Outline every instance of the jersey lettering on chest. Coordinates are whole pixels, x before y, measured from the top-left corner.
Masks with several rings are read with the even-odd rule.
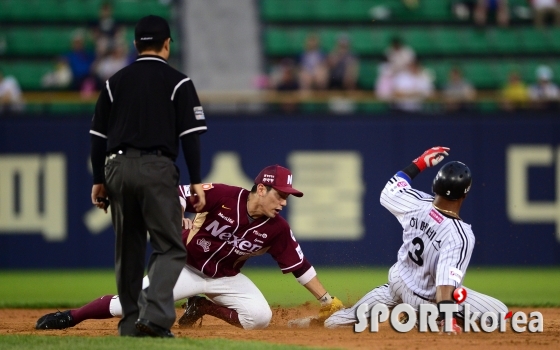
[[[221,240],[225,241],[229,244],[235,246],[235,252],[240,255],[245,255],[256,251],[262,248],[262,245],[258,245],[251,242],[242,237],[236,237],[233,233],[225,231],[232,227],[229,225],[224,225],[220,226],[220,223],[216,220],[215,220],[207,226],[205,228],[211,235]]]
[[[422,221],[415,217],[412,217],[410,221],[410,226],[421,231],[431,240],[434,238],[437,233],[437,231],[426,222]]]

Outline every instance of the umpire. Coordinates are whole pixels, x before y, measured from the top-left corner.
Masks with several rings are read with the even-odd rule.
[[[93,204],[106,211],[110,202],[113,225],[116,235],[115,269],[118,292],[121,299],[123,314],[118,326],[120,336],[135,336],[174,337],[170,330],[176,318],[172,291],[186,260],[186,251],[181,239],[182,212],[177,190],[179,175],[175,162],[180,138],[191,181],[191,200],[199,211],[205,204],[205,196],[201,185],[199,135],[207,130],[204,114],[192,81],[186,76],[168,65],[171,37],[168,23],[161,17],[150,15],[139,20],[135,29],[135,45],[139,55],[136,61],[113,75],[105,84],[97,101],[91,128],[91,158],[94,180],[91,197]],[[153,251],[148,262],[149,289],[142,291],[148,231]]]

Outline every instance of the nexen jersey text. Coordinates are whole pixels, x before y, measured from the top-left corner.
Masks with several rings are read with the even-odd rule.
[[[268,253],[275,259],[283,273],[292,272],[302,267],[305,259],[299,245],[295,239],[286,220],[279,215],[273,218],[263,217],[250,221],[247,210],[247,200],[250,192],[242,188],[223,184],[205,184],[206,204],[202,211],[194,217],[192,230],[183,230],[183,240],[187,249],[187,263],[210,277],[216,278],[237,275],[248,258]],[[187,213],[195,211],[189,199],[190,194],[189,186],[180,186],[179,191],[181,203]]]

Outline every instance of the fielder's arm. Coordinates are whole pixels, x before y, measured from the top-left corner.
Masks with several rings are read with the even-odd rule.
[[[324,321],[334,313],[344,307],[341,301],[337,298],[330,295],[316,276],[303,286],[321,303],[321,308],[319,312],[319,320]]]

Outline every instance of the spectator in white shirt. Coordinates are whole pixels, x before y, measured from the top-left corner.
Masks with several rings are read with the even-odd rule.
[[[402,40],[398,37],[394,37],[391,41],[391,45],[386,49],[385,54],[393,72],[397,73],[407,69],[411,62],[415,61],[415,52],[409,47],[403,44]]]
[[[560,98],[560,94],[558,86],[552,82],[553,74],[551,68],[545,65],[540,65],[537,69],[536,73],[538,81],[529,88],[529,97],[534,108],[539,109],[558,109]]]
[[[19,84],[16,79],[12,76],[4,76],[3,72],[0,69],[0,113],[18,112],[23,110],[23,100],[21,90]]]
[[[535,26],[540,28],[544,27],[547,17],[552,17],[555,26],[560,26],[560,0],[530,0],[532,7]]]
[[[72,81],[72,72],[70,67],[64,58],[61,57],[56,60],[53,70],[45,74],[42,78],[42,86],[46,88],[64,89],[69,87]]]
[[[394,107],[399,110],[410,112],[419,112],[423,110],[423,102],[433,94],[433,86],[432,77],[428,74],[425,71],[418,61],[415,60],[411,63],[410,63],[407,69],[396,74],[393,83],[393,97]]]
[[[94,71],[97,78],[102,85],[103,86],[108,79],[117,72],[128,65],[128,57],[125,45],[116,45],[110,52],[107,56],[98,59],[94,64]]]

